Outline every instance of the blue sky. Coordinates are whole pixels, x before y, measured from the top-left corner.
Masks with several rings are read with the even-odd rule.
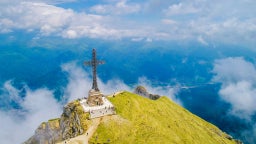
[[[213,46],[220,43],[240,45],[252,48],[255,44],[256,26],[255,10],[256,2],[253,0],[236,1],[230,0],[223,1],[219,0],[214,1],[204,0],[182,0],[178,1],[152,0],[147,1],[123,0],[80,0],[31,0],[23,1],[17,0],[13,1],[1,0],[0,33],[4,34],[14,32],[17,30],[22,30],[28,32],[35,32],[34,38],[38,39],[49,36],[56,36],[62,38],[70,39],[85,38],[83,37],[106,39],[120,39],[127,38],[132,41],[146,41],[148,42],[162,40],[168,41],[172,40],[181,41],[196,41],[206,46]]]

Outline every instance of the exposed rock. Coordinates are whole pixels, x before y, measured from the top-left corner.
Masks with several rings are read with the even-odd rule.
[[[47,122],[43,122],[37,129],[32,137],[23,144],[53,144],[60,141],[75,137],[82,134],[87,130],[87,126],[89,123],[89,115],[88,113],[84,113],[83,109],[78,101],[74,101],[65,106],[63,110],[63,115],[62,113],[61,118],[54,119]]]
[[[160,98],[160,96],[156,94],[149,94],[149,98],[153,100],[158,100],[156,99]]]
[[[142,86],[138,86],[138,88],[137,86],[134,92],[136,94],[149,98],[153,100],[158,100],[156,99],[160,98],[160,96],[155,94],[152,94],[148,93],[146,88]]]
[[[77,106],[81,104],[77,103],[79,104],[73,103],[69,103],[68,105],[64,107],[64,110],[60,120],[60,125],[62,132],[62,139],[64,140],[70,138],[75,137],[82,134],[84,131],[83,127],[81,125],[79,114],[81,114],[82,113],[78,110]]]
[[[59,118],[57,119],[49,120],[48,122],[44,122],[39,126],[35,132],[35,136],[34,134],[30,139],[25,142],[25,144],[53,144],[57,141],[59,141],[61,140],[60,125],[59,125],[60,120]]]

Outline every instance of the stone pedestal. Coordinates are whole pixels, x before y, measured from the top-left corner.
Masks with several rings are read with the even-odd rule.
[[[99,91],[95,91],[94,89],[91,89],[88,94],[88,98],[87,103],[89,106],[96,106],[103,105],[103,101],[102,98],[103,94]]]

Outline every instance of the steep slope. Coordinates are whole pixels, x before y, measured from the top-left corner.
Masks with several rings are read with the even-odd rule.
[[[89,113],[84,113],[83,109],[79,102],[80,101],[74,101],[69,103],[64,107],[63,112],[60,118],[53,119],[48,121],[49,122],[44,122],[39,126],[35,132],[35,134],[25,142],[23,143],[26,144],[53,144],[60,141],[72,138],[78,136],[82,134],[87,130],[90,125],[91,121],[89,119]]]
[[[71,144],[86,144],[89,138],[89,143],[108,143],[123,144],[138,143],[157,144],[155,143],[164,144],[187,144],[185,143],[194,144],[231,144],[240,143],[240,141],[235,140],[230,136],[220,130],[215,126],[205,121],[176,104],[166,97],[161,97],[157,100],[153,100],[128,92],[119,92],[108,98],[116,108],[117,115],[107,116],[90,120],[89,117],[89,113],[85,113],[78,100],[69,103],[64,107],[63,112],[60,118],[50,120],[41,124],[30,139],[25,142],[25,144],[53,144],[58,142],[62,144],[68,143]]]
[[[215,126],[196,116],[180,106],[176,104],[166,97],[161,97],[157,100],[151,100],[137,95],[132,93],[124,92],[119,94],[109,98],[109,99],[114,105],[116,109],[118,116],[106,118],[103,118],[98,128],[94,134],[89,141],[89,143],[118,143],[122,144],[127,143],[162,143],[160,144],[167,143],[167,144],[174,143],[180,144],[183,143],[188,143],[195,144],[193,143],[216,144],[226,144],[239,143],[239,141],[233,139],[228,135],[220,130]]]

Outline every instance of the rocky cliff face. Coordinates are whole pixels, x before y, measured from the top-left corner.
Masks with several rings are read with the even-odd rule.
[[[89,122],[89,113],[85,114],[82,107],[80,106],[79,102],[75,102],[73,103],[69,103],[66,107],[65,105],[63,113],[61,116],[60,123],[60,127],[62,131],[62,138],[63,140],[75,137],[82,134],[86,131],[88,122]]]
[[[47,122],[43,122],[37,129],[32,137],[23,144],[53,144],[60,141],[75,137],[84,133],[87,129],[89,122],[89,115],[88,113],[84,113],[83,109],[80,105],[78,101],[74,101],[65,106],[63,110],[63,113],[60,118],[50,120]]]
[[[55,142],[56,141],[60,141],[61,139],[61,132],[60,125],[60,120],[59,118],[57,119],[49,120],[48,122],[44,122],[36,129],[35,133],[30,139],[25,142],[25,144],[51,144]]]

